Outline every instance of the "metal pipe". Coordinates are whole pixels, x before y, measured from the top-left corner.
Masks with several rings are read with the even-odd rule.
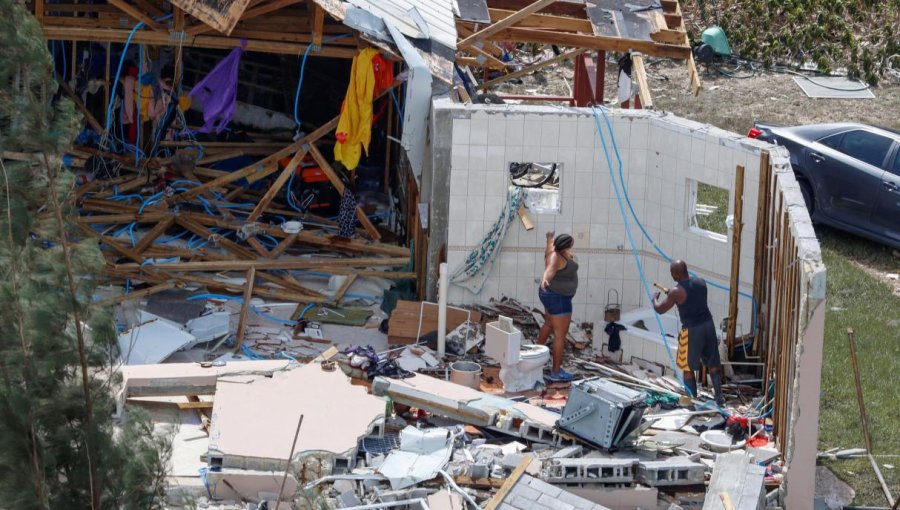
[[[446,339],[447,315],[448,285],[449,283],[447,267],[447,263],[441,263],[439,267],[439,288],[438,311],[437,340],[437,355],[438,359],[443,359],[445,355]]]
[[[367,505],[363,505],[343,508],[343,510],[372,510],[397,507],[400,506],[404,506],[416,504],[420,505],[421,510],[430,510],[426,500],[422,498],[415,499],[412,499],[381,503],[375,503]]]
[[[476,510],[481,510],[477,503],[470,495],[457,485],[451,476],[443,470],[440,470],[439,472],[451,488],[457,492]]]

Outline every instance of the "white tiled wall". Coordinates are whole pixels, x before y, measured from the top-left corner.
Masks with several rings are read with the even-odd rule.
[[[593,115],[588,110],[569,108],[452,105],[469,116],[453,120],[447,261],[452,272],[495,222],[506,199],[508,164],[513,161],[561,162],[561,213],[533,215],[536,228],[527,232],[518,221],[512,225],[483,291],[478,295],[452,285],[449,296],[452,303],[471,303],[505,295],[537,307],[537,281],[543,269],[544,232],[571,233],[576,239],[580,286],[574,302],[576,319],[600,322],[610,289],[617,291],[624,309],[646,306],[647,302],[616,197]],[[715,241],[688,229],[688,178],[734,190],[735,165],[745,165],[744,230],[741,264],[741,289],[749,294],[752,278],[759,163],[757,150],[741,145],[739,136],[678,118],[638,112],[612,112],[609,117],[633,208],[649,234],[668,255],[686,260],[691,268],[708,279],[727,286],[730,269],[730,242]],[[656,252],[629,216],[631,230],[648,281],[671,284],[667,263]],[[710,288],[710,306],[717,321],[727,314],[728,293]],[[741,299],[739,331],[749,332],[750,300]],[[620,171],[609,134],[602,121],[615,177]]]

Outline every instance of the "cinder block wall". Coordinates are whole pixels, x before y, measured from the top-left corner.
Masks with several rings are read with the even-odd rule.
[[[494,267],[480,295],[459,287],[451,285],[449,301],[466,304],[510,295],[527,305],[539,306],[536,283],[543,269],[544,232],[571,233],[576,239],[576,253],[580,266],[580,286],[575,302],[574,318],[601,323],[609,290],[617,291],[625,311],[648,304],[631,250],[594,117],[590,109],[561,107],[462,105],[439,99],[434,106],[433,128],[436,144],[433,182],[450,182],[443,192],[432,189],[429,266],[436,266],[441,245],[446,245],[446,258],[451,272],[480,241],[499,216],[509,184],[508,164],[516,161],[561,163],[561,213],[532,215],[537,228],[527,232],[518,221],[511,226]],[[636,111],[610,111],[609,116],[631,202],[639,219],[661,250],[672,257],[685,259],[694,271],[712,281],[728,286],[731,260],[731,242],[712,239],[689,228],[689,178],[733,191],[737,163],[745,166],[744,234],[741,269],[741,290],[751,294],[760,148],[746,143],[737,135],[668,115]],[[672,285],[667,264],[629,216],[629,223],[648,281]],[[710,305],[717,322],[727,314],[728,293],[710,288]],[[738,332],[750,332],[751,303],[741,298]],[[618,161],[604,121],[600,117],[616,178],[618,178]]]

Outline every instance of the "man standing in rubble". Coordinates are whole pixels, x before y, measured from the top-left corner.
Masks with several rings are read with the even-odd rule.
[[[657,313],[663,314],[670,310],[673,306],[677,306],[682,326],[679,337],[679,345],[676,360],[677,368],[683,372],[684,383],[690,391],[693,397],[697,397],[697,385],[695,373],[700,371],[701,363],[707,367],[714,387],[716,403],[720,406],[724,404],[724,398],[722,393],[721,364],[718,348],[718,339],[712,315],[707,304],[707,283],[701,278],[689,275],[687,264],[679,259],[670,264],[670,274],[677,284],[666,293],[665,299],[661,300],[659,291],[654,296],[654,307]]]

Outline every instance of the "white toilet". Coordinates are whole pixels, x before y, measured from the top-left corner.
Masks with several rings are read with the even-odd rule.
[[[512,319],[500,315],[498,322],[487,323],[485,334],[485,354],[501,363],[499,376],[506,392],[519,392],[532,390],[543,381],[543,368],[550,359],[550,351],[547,346],[537,345],[522,345],[522,333],[514,327]]]

